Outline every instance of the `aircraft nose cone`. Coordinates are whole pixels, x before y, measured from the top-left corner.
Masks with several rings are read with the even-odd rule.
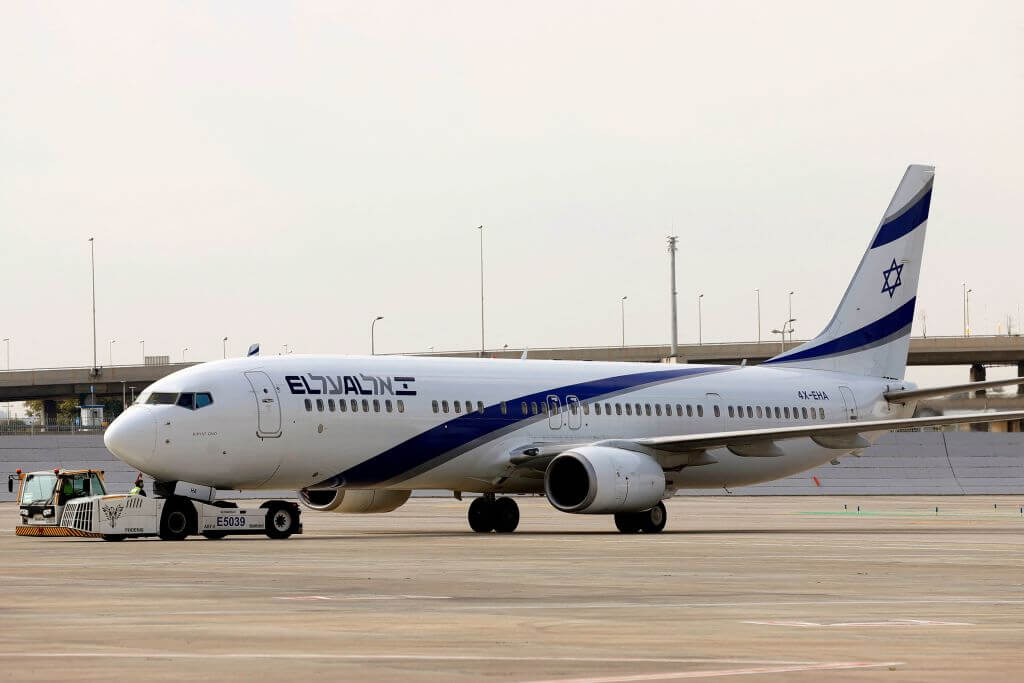
[[[108,428],[104,436],[104,443],[108,450],[127,464],[144,471],[154,452],[156,439],[156,420],[144,406],[135,406],[116,418]]]

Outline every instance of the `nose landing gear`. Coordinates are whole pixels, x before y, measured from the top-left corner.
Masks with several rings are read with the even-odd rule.
[[[511,533],[517,528],[520,518],[518,506],[514,499],[507,497],[495,498],[494,494],[485,494],[472,502],[468,511],[468,521],[473,531],[480,533],[487,533],[493,531],[500,533]]]

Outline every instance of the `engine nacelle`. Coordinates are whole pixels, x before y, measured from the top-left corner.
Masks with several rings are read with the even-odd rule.
[[[665,491],[665,477],[661,466],[647,455],[618,448],[599,446],[584,446],[561,453],[552,460],[545,473],[545,491],[550,504],[564,512],[590,514],[636,512],[652,508],[663,498]]]
[[[319,489],[313,490],[303,489],[298,492],[299,499],[303,506],[315,511],[358,514],[363,513],[385,513],[395,510],[406,502],[412,493],[408,490],[358,489],[347,490],[337,489]]]

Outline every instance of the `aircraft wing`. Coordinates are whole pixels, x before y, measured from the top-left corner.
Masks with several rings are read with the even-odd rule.
[[[860,435],[866,432],[887,431],[897,429],[971,423],[980,423],[1024,419],[1024,411],[1005,411],[965,415],[884,420],[852,421],[846,423],[745,430],[687,435],[651,437],[627,440],[638,445],[663,451],[676,452],[701,451],[713,448],[727,447],[738,456],[771,457],[784,454],[774,445],[774,441],[806,437],[827,448],[844,449],[865,448],[871,444]]]
[[[996,387],[1024,384],[1024,376],[1009,379],[984,381],[909,390],[899,390],[887,392],[883,395],[889,402],[900,403],[909,400],[952,395],[958,393],[973,391]]]

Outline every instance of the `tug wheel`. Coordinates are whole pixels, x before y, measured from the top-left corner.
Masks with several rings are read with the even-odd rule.
[[[266,534],[269,538],[276,539],[284,539],[293,534],[298,525],[298,513],[296,508],[291,505],[280,503],[268,505],[266,516]]]
[[[160,524],[159,536],[163,540],[172,540],[176,541],[183,540],[188,536],[192,526],[192,518],[196,512],[188,500],[172,499],[166,503]]]

